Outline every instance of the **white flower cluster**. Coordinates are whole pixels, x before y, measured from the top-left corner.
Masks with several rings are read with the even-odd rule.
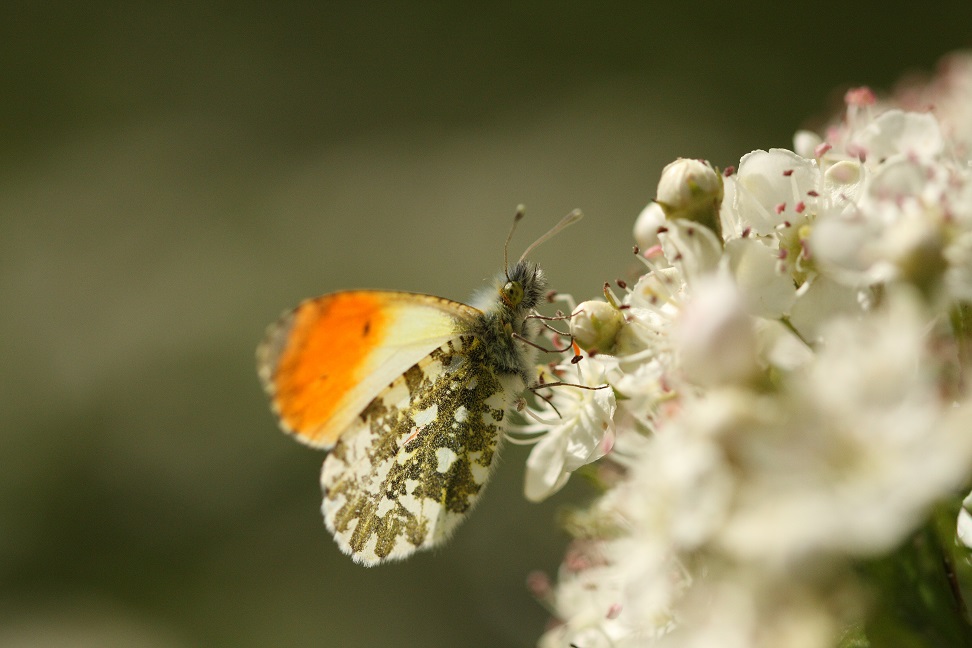
[[[926,523],[932,507],[947,497],[960,500],[972,474],[972,141],[972,56],[954,56],[935,81],[903,90],[898,102],[881,103],[864,87],[846,94],[847,113],[822,136],[798,132],[793,150],[754,151],[721,174],[705,161],[677,160],[664,169],[655,199],[638,218],[634,230],[645,272],[619,298],[605,286],[605,299],[577,305],[569,322],[574,340],[585,351],[572,362],[549,370],[548,379],[604,389],[558,387],[530,413],[537,420],[519,431],[539,438],[527,464],[526,497],[539,501],[563,486],[572,471],[601,458],[593,468],[605,490],[591,508],[571,516],[575,540],[554,585],[540,592],[557,620],[540,646],[835,647],[849,628],[867,626],[869,585],[854,566],[894,550]],[[972,538],[972,518],[963,513],[959,530]]]

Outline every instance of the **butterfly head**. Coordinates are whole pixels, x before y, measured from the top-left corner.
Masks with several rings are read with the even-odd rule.
[[[524,261],[520,261],[506,272],[505,277],[501,277],[498,289],[500,303],[505,307],[515,312],[528,312],[533,310],[541,300],[546,286],[546,280],[541,269],[535,264]]]
[[[501,315],[505,315],[508,322],[511,317],[520,320],[536,308],[544,294],[547,283],[543,273],[537,265],[524,259],[539,245],[582,217],[580,210],[575,210],[566,216],[555,226],[529,246],[523,253],[517,263],[511,266],[508,262],[509,245],[517,224],[524,216],[524,208],[521,204],[517,209],[504,249],[504,258],[505,274],[498,277],[497,284],[498,299],[493,295],[482,295],[481,303],[496,303]]]

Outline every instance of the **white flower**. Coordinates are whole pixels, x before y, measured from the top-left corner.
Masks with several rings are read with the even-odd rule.
[[[665,648],[834,648],[841,630],[847,623],[848,610],[836,601],[828,601],[814,588],[802,582],[795,574],[775,578],[759,572],[736,570],[709,574],[703,588],[699,587],[692,591],[680,609],[679,626],[656,645]]]
[[[959,513],[956,526],[956,531],[958,539],[967,547],[972,548],[972,515],[969,511],[972,506],[972,491],[963,499],[963,505]]]
[[[790,274],[779,271],[779,252],[764,240],[748,237],[734,239],[727,242],[725,250],[729,269],[745,301],[747,311],[754,315],[776,319],[788,313],[796,299],[796,287]]]
[[[689,283],[710,273],[718,267],[723,248],[721,241],[713,230],[689,220],[679,219],[668,223],[658,234],[663,253],[669,264],[678,268],[685,281]]]
[[[726,179],[721,217],[726,240],[727,262],[745,296],[750,312],[769,317],[785,316],[797,298],[796,290],[814,274],[813,252],[808,242],[816,216],[824,210],[840,209],[845,200],[835,196],[834,186],[825,179],[816,162],[782,149],[755,151],[743,157],[736,174]]]
[[[742,296],[732,281],[724,276],[716,276],[701,282],[694,287],[692,298],[685,304],[673,330],[673,336],[683,373],[690,381],[700,385],[711,386],[729,382],[744,381],[752,377],[756,371],[756,341],[752,323],[743,306]]]
[[[689,582],[684,569],[669,556],[648,553],[631,538],[621,538],[604,541],[580,541],[573,544],[559,573],[559,584],[552,605],[556,614],[564,623],[552,629],[540,640],[539,647],[565,647],[569,645],[612,648],[650,645],[673,628],[673,603]]]
[[[522,434],[540,434],[527,460],[524,493],[528,500],[537,502],[546,499],[565,485],[573,471],[604,456],[613,446],[615,434],[614,414],[616,406],[614,392],[608,385],[608,367],[596,359],[586,357],[575,365],[559,366],[553,380],[568,382],[581,386],[564,385],[547,389],[539,409],[533,412],[536,418],[547,421],[527,424],[513,430]]]
[[[789,320],[794,329],[800,333],[801,337],[809,343],[821,342],[821,331],[832,318],[843,315],[857,316],[863,311],[857,289],[835,281],[826,275],[818,275],[810,281],[804,283],[797,292],[797,299],[790,311]]]
[[[821,215],[814,229],[810,246],[821,269],[835,279],[850,286],[862,287],[891,282],[910,283],[930,295],[943,294],[950,298],[965,299],[972,294],[969,258],[969,242],[972,238],[972,220],[965,215],[972,213],[972,177],[967,170],[954,167],[951,162],[924,162],[897,154],[883,162],[875,163],[866,190],[860,197],[853,213]]]
[[[627,323],[617,334],[615,352],[622,364],[630,362],[636,366],[648,357],[666,356],[671,354],[671,345],[668,332],[686,294],[687,285],[678,267],[656,268],[652,271],[645,273],[629,291],[622,302]]]
[[[603,455],[617,441],[596,474],[605,491],[587,511],[572,515],[570,528],[577,538],[549,602],[560,624],[545,634],[542,646],[708,648],[833,647],[848,627],[867,635],[869,613],[896,614],[885,598],[867,590],[895,586],[861,564],[875,558],[888,565],[915,548],[936,519],[930,514],[972,481],[972,371],[968,349],[972,279],[972,55],[954,58],[939,84],[909,90],[906,107],[882,100],[866,87],[846,93],[847,112],[822,137],[804,131],[793,138],[795,151],[753,151],[723,180],[703,161],[679,160],[665,169],[656,200],[639,217],[635,230],[645,271],[619,301],[623,324],[594,317],[596,308],[613,308],[618,300],[607,290],[607,304],[589,308],[589,322],[577,314],[575,337],[610,353],[556,368],[557,381],[610,384],[610,392],[555,387],[532,416],[546,419],[519,430],[540,439],[528,461],[527,496],[539,500],[559,488],[573,469]],[[957,538],[972,547],[972,494],[955,523]],[[719,205],[719,225],[701,227],[698,212]],[[905,565],[912,579],[931,573],[916,561]],[[935,103],[932,112],[907,112],[910,107]]]
[[[671,392],[671,386],[667,378],[665,364],[661,361],[655,358],[634,364],[611,385],[621,397],[615,417],[615,422],[618,427],[636,430],[640,433],[647,433],[655,429],[655,422],[659,414],[659,403],[662,403]],[[615,460],[619,459],[618,454],[638,454],[629,450],[629,445],[641,449],[644,438],[641,434],[625,434],[618,438],[613,452]]]
[[[941,153],[944,143],[937,121],[932,114],[909,113],[893,108],[881,114],[851,138],[851,145],[866,155],[869,161],[880,162],[899,155],[923,159],[930,159]]]
[[[726,185],[733,185],[732,201],[723,202],[723,220],[731,224],[731,230],[739,236],[747,230],[756,235],[775,236],[780,230],[799,226],[806,218],[807,212],[815,212],[823,185],[820,171],[815,162],[783,149],[772,149],[768,151],[754,151],[742,157],[736,174],[727,179]]]
[[[902,86],[899,99],[903,107],[912,110],[926,110],[931,106],[940,124],[942,133],[948,142],[950,153],[959,160],[968,161],[972,160],[972,52],[956,52],[945,57],[940,63],[938,73],[934,79],[918,82],[914,76],[910,82]]]
[[[920,365],[924,325],[909,298],[893,296],[892,307],[860,319],[841,319],[828,326],[822,336],[825,346],[807,371],[795,374],[783,393],[776,397],[732,392],[711,393],[688,409],[666,436],[678,439],[708,439],[717,446],[723,471],[732,466],[732,508],[724,511],[721,525],[712,531],[712,543],[742,560],[758,560],[767,565],[790,565],[813,556],[836,552],[863,555],[884,551],[896,545],[922,519],[933,502],[963,482],[972,467],[972,436],[962,432],[962,421],[969,425],[967,410],[946,411],[939,396],[933,368]]]
[[[734,389],[702,400],[692,397],[684,400],[684,406],[673,416],[693,414],[692,425],[686,427],[669,421],[654,434],[639,460],[632,463],[629,484],[623,491],[632,503],[626,509],[632,528],[632,535],[649,547],[660,545],[671,551],[691,551],[705,545],[722,524],[731,503],[734,477],[719,448],[715,434],[738,419],[736,401],[731,395]]]

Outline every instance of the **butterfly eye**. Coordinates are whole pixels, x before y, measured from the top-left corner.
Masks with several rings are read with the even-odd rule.
[[[508,281],[502,289],[501,292],[501,296],[504,302],[509,306],[514,307],[518,305],[522,302],[524,294],[523,288],[521,283],[517,281]]]

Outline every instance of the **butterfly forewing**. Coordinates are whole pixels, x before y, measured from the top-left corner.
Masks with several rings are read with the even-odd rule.
[[[463,304],[432,296],[401,292],[360,290],[334,293],[306,301],[271,325],[257,353],[259,375],[283,428],[309,445],[330,448],[367,404],[399,375],[433,350],[455,336],[461,324],[478,316],[477,310]]]
[[[364,408],[325,459],[321,477],[324,494],[323,512],[328,527],[343,550],[359,562],[369,564],[399,558],[442,541],[471,508],[488,477],[504,428],[506,411],[523,386],[518,376],[497,373],[481,340],[465,334],[448,341],[399,376]]]

